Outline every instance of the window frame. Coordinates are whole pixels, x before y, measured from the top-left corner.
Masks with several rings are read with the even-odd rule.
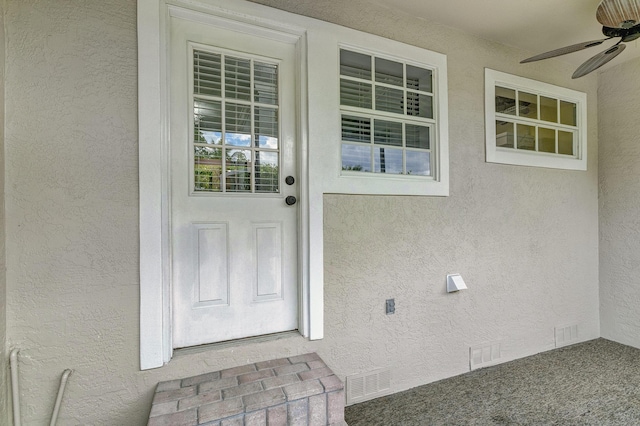
[[[368,142],[353,141],[345,140],[343,132],[341,140],[341,176],[356,176],[366,173],[382,176],[410,176],[417,179],[430,180],[437,179],[439,165],[436,157],[437,151],[437,141],[435,137],[438,127],[438,119],[434,105],[436,97],[434,79],[434,70],[432,66],[405,59],[392,57],[361,49],[357,49],[344,45],[340,45],[339,50],[340,58],[339,62],[340,68],[339,76],[341,123],[342,131],[342,120],[345,116],[360,119],[368,120],[370,124],[370,136]],[[371,107],[366,107],[343,104],[342,99],[343,80],[358,83],[370,84]],[[374,151],[376,147],[398,150],[402,152],[402,172],[385,174],[375,170],[375,156]],[[344,168],[344,145],[357,146],[369,146],[372,150],[369,155],[370,171],[353,171]],[[369,56],[371,66],[369,79],[349,75],[342,73],[342,55],[344,51]],[[384,121],[399,124],[401,128],[401,145],[379,144],[375,139],[375,130],[377,123]],[[378,88],[386,88],[402,92],[402,113],[394,112],[376,107]],[[392,62],[402,66],[402,85],[397,85],[378,81],[377,74],[377,66],[378,60]],[[407,152],[429,153],[429,175],[412,175],[406,171],[407,167]],[[431,99],[431,118],[408,114],[410,93],[416,95],[428,95]],[[430,91],[422,90],[408,87],[408,66],[430,71]],[[407,146],[407,126],[418,126],[428,129],[428,148],[420,148]]]
[[[337,131],[335,143],[331,144],[334,150],[327,161],[332,167],[326,182],[327,192],[351,194],[449,196],[448,100],[447,65],[446,55],[396,41],[364,33],[357,32],[358,37],[352,34],[343,37],[341,33],[336,33],[336,46],[333,56],[335,62],[331,68],[326,63],[324,66],[328,73],[330,69],[334,74],[331,79],[335,82],[335,98],[334,103],[337,113],[335,124]],[[369,118],[372,120],[389,118],[393,121],[414,124],[418,123],[417,117],[397,114],[371,109],[343,106],[340,101],[340,50],[347,50],[372,56],[372,62],[378,58],[427,69],[432,72],[432,95],[433,118],[420,124],[430,127],[430,175],[390,174],[342,170],[342,131],[341,121],[342,115],[352,115]],[[372,91],[375,84],[375,75],[371,75]],[[345,33],[355,31],[344,29]],[[346,43],[345,39],[352,40]]]
[[[281,164],[282,158],[279,140],[277,148],[266,148],[262,146],[255,146],[253,138],[255,137],[254,125],[251,125],[250,137],[252,142],[248,146],[228,144],[225,140],[221,140],[220,144],[203,144],[195,141],[195,135],[194,110],[190,110],[189,134],[194,136],[190,141],[189,151],[190,159],[190,195],[207,197],[228,196],[235,194],[250,194],[265,197],[280,197],[284,181],[283,177],[278,172],[277,191],[258,191],[255,179],[255,172],[256,160],[259,153],[275,153],[277,157],[277,164]],[[250,180],[251,189],[247,191],[231,191],[222,186],[218,191],[212,190],[196,190],[195,155],[194,151],[196,146],[207,148],[219,148],[221,152],[234,151],[251,151],[250,162],[252,168]],[[250,100],[237,100],[223,95],[226,90],[222,89],[220,95],[216,96],[200,93],[196,93],[194,81],[194,64],[195,52],[204,52],[216,55],[220,55],[222,67],[228,58],[235,58],[234,53],[220,48],[214,48],[194,42],[188,42],[189,68],[189,85],[190,89],[189,104],[194,106],[196,101],[207,102],[219,102],[222,110],[229,103],[248,106],[250,110],[250,122],[253,123],[255,119],[256,108],[269,108],[276,111],[276,125],[279,133],[280,109],[279,102],[274,105],[265,104],[255,100],[253,92],[250,93]],[[281,66],[278,62],[270,58],[265,58],[255,55],[246,55],[242,59],[249,60],[252,67],[257,63]],[[280,77],[278,76],[276,95],[277,99],[281,98]],[[228,124],[221,124],[221,138],[230,132],[226,131]],[[221,158],[221,164],[226,162],[226,158]],[[252,76],[251,84],[256,84]],[[224,185],[221,179],[220,186]],[[222,178],[227,184],[226,178]]]
[[[485,67],[485,98],[486,162],[493,163],[572,170],[587,170],[587,97],[586,93],[490,69]],[[562,154],[504,148],[498,147],[496,140],[496,113],[495,100],[496,86],[517,90],[562,101],[567,101],[576,104],[576,140],[574,144],[576,151],[573,156]],[[558,128],[563,126],[559,123],[546,122],[540,119],[522,119],[513,115],[513,123],[531,125],[540,128],[551,127]]]

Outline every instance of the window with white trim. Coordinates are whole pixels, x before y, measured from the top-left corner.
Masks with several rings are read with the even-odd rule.
[[[193,68],[193,157],[192,188],[195,193],[230,192],[279,193],[278,88],[278,65],[246,57],[242,58],[190,45]]]
[[[586,170],[586,94],[573,90],[492,70],[485,69],[486,156],[487,162],[576,170]]]
[[[425,65],[419,65],[345,48],[340,48],[340,92],[342,145],[341,150],[342,173],[369,173],[433,177],[434,163],[432,152],[432,142],[437,124],[434,111],[433,69]]]

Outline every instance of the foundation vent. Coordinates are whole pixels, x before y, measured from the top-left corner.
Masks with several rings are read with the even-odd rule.
[[[348,376],[346,378],[346,404],[350,405],[383,396],[391,393],[391,387],[390,380],[391,376],[389,367],[364,373]]]
[[[555,339],[556,347],[560,347],[572,344],[577,342],[579,337],[578,334],[578,324],[571,324],[573,325],[559,326],[555,327]]]
[[[469,358],[470,370],[473,370],[497,364],[501,362],[502,352],[502,342],[498,341],[496,342],[491,342],[482,344],[474,347],[470,347],[469,352]]]

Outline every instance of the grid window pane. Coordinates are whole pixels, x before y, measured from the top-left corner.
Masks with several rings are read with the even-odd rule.
[[[263,148],[278,149],[279,136],[278,115],[278,110],[274,108],[264,107],[255,107],[254,112],[255,142],[256,146]]]
[[[558,131],[558,154],[569,155],[575,155],[574,150],[574,133],[562,131]]]
[[[229,145],[240,146],[251,146],[251,114],[249,106],[231,103],[227,102],[225,110],[226,114],[225,124],[226,123],[225,143]]]
[[[390,112],[400,114],[404,114],[404,94],[402,90],[395,89],[381,86],[376,86],[375,93],[376,110]]]
[[[429,152],[416,151],[408,150],[406,153],[406,174],[410,175],[431,176],[430,163],[430,157],[431,153]]]
[[[346,76],[358,78],[367,80],[371,80],[371,56],[342,49],[340,51],[340,74]]]
[[[225,183],[226,192],[251,192],[251,175],[252,169],[251,154],[251,150],[244,150],[232,149],[227,151],[226,160]]]
[[[521,124],[517,124],[517,143],[516,147],[520,150],[535,150],[535,127]]]
[[[251,70],[250,61],[251,60],[231,57],[225,57],[225,95],[227,98],[250,101],[251,97]]]
[[[425,118],[433,119],[433,97],[429,95],[425,95],[411,92],[407,92],[407,115]]]
[[[279,193],[279,175],[278,152],[266,152],[260,151],[256,152],[255,169],[255,191],[262,193]]]
[[[540,99],[541,121],[542,120],[556,123],[558,119],[558,110],[557,103],[558,103],[557,99],[541,96]]]
[[[575,103],[568,102],[564,101],[560,101],[560,120],[561,124],[573,126],[577,126],[577,107]]]
[[[343,142],[342,147],[342,170],[351,171],[371,172],[371,147],[369,146],[347,144]]]
[[[371,139],[371,119],[367,118],[349,116],[343,115],[342,118],[342,140],[365,143],[370,143]]]
[[[407,124],[406,126],[406,147],[415,148],[419,148],[427,150],[430,149],[430,128],[426,126],[423,126]]]
[[[432,92],[432,70],[417,67],[410,65],[406,65],[406,88],[427,92]]]
[[[485,128],[492,133],[495,123],[495,134],[486,136],[486,162],[571,170],[586,170],[586,138],[584,124],[579,122],[586,117],[587,97],[585,93],[497,71],[485,69],[485,102],[489,102],[489,107],[485,114]]]
[[[538,130],[538,152],[556,153],[556,149],[555,130],[553,129],[543,128],[539,127]]]
[[[400,174],[430,175],[430,155],[434,110],[434,76],[432,70],[411,65],[405,63],[341,49],[340,54],[340,100],[342,108],[341,121],[342,151],[342,170],[349,171]],[[406,161],[411,161],[412,171],[407,171]]]
[[[222,132],[221,109],[221,102],[210,101],[195,100],[193,109],[194,127],[194,141],[198,143],[217,144],[221,144]]]
[[[506,148],[514,148],[514,123],[506,122],[496,121],[496,146]]]
[[[278,104],[278,65],[256,62],[254,65],[254,101],[260,103],[275,105]]]
[[[221,178],[223,166],[222,157],[222,147],[217,148],[196,146],[194,149],[194,184],[195,191],[210,192],[221,192]]]
[[[515,107],[516,99],[516,95],[515,90],[496,86],[495,89],[495,104],[496,112],[505,114],[516,115]]]
[[[375,120],[374,133],[374,143],[378,144],[394,146],[402,146],[403,139],[402,134],[402,123],[390,121],[379,120]]]
[[[254,193],[279,193],[279,160],[280,136],[278,99],[279,85],[278,65],[257,61],[247,58],[235,57],[194,50],[194,86],[193,90],[194,104],[193,109],[194,137],[193,141],[194,157],[194,191]],[[211,90],[210,80],[218,83],[217,92]],[[203,99],[201,95],[222,97],[220,100]]]
[[[221,96],[221,55],[209,52],[194,50],[194,93],[198,94],[214,96]]]
[[[399,86],[403,86],[403,64],[398,62],[388,60],[380,58],[375,58],[375,68],[376,82]]]
[[[341,105],[370,109],[372,108],[372,89],[371,84],[358,82],[350,80],[341,79],[340,84],[340,101]]]
[[[537,103],[538,105],[537,95],[532,94],[525,92],[519,92],[518,96],[519,102],[519,116],[529,118],[536,119],[538,118]]]
[[[378,147],[374,147],[374,169],[376,173],[399,174],[403,174],[403,162],[402,155],[403,151],[400,149]]]

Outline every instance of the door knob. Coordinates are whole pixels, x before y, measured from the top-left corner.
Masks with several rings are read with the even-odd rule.
[[[296,197],[294,196],[287,196],[285,200],[286,204],[290,206],[295,204],[297,201]]]
[[[293,185],[295,182],[295,180],[293,176],[287,176],[285,179],[285,183],[288,185]]]

